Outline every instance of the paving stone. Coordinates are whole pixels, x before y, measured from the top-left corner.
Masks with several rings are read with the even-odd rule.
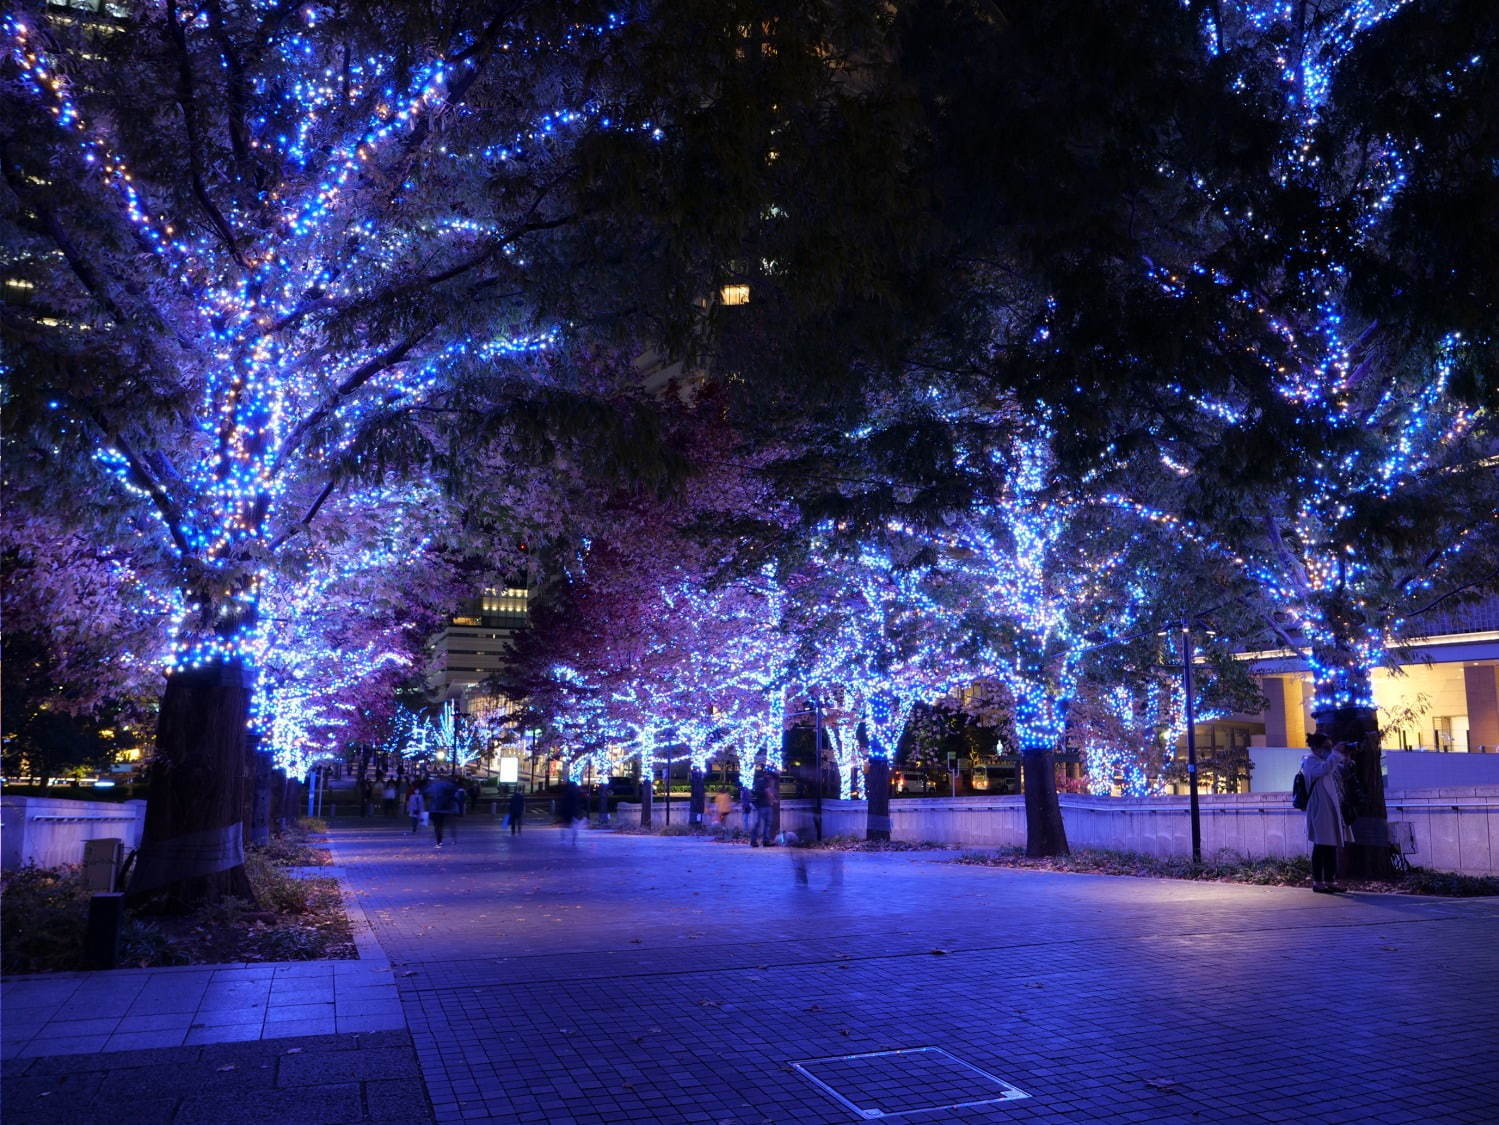
[[[419,1077],[369,1081],[365,1083],[365,1097],[370,1119],[382,1122],[405,1121],[419,1118],[430,1120],[430,1113],[423,1085]]]
[[[281,1087],[326,1084],[354,1080],[374,1080],[415,1077],[419,1072],[411,1052],[407,1049],[392,1047],[337,1052],[305,1051],[295,1055],[282,1055],[279,1061],[277,1084]]]
[[[691,840],[586,834],[575,850],[544,830],[513,839],[470,823],[461,842],[437,854],[399,833],[363,824],[334,832],[334,849],[389,958],[439,1121],[851,1122],[848,1109],[787,1067],[792,1060],[936,1045],[1027,1092],[1027,1100],[953,1109],[943,1119],[1002,1122],[1267,1120],[1260,1108],[1318,1122],[1333,1112],[1375,1121],[1380,1108],[1446,1120],[1462,1109],[1499,1111],[1499,950],[1488,936],[1494,921],[1465,902],[1438,916],[1389,897],[1326,901],[1299,890],[958,868],[935,854],[845,856],[842,887],[796,888],[787,856]],[[1305,1081],[1304,1044],[1325,1035],[1326,1011],[1339,1012],[1339,1082]],[[1411,1106],[1383,1103],[1375,1083],[1412,1090],[1423,1076],[1442,1092]],[[827,857],[812,856],[814,886],[826,885]],[[1317,955],[1318,973],[1305,973],[1309,949]],[[1421,1021],[1399,1027],[1396,1012]]]
[[[262,1125],[269,1122],[294,1122],[298,1125],[342,1125],[365,1120],[359,1084],[345,1084],[269,1091],[250,1100],[214,1092],[183,1099],[174,1119],[174,1125]]]

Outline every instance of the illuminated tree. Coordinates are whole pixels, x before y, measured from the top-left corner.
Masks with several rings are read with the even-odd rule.
[[[565,202],[548,199],[572,139],[612,127],[569,83],[616,26],[497,15],[439,30],[386,13],[340,21],[324,8],[182,10],[173,2],[144,12],[126,34],[96,36],[16,15],[6,17],[8,118],[24,131],[25,149],[8,137],[3,174],[22,206],[17,249],[33,288],[32,309],[51,311],[52,326],[36,322],[19,357],[54,415],[60,486],[115,490],[101,533],[125,544],[141,580],[170,605],[171,664],[162,700],[150,811],[131,889],[184,902],[224,892],[249,894],[239,862],[240,761],[256,666],[271,638],[264,609],[269,583],[312,568],[309,534],[358,481],[417,466],[443,444],[423,413],[442,404],[510,401],[551,377],[539,365],[558,338],[545,309],[526,297],[525,259],[534,241],[568,220]],[[358,549],[331,552],[334,570],[363,559]],[[635,120],[618,125],[649,145],[654,130]],[[415,52],[385,46],[407,33],[422,36]]]
[[[1493,584],[1499,480],[1493,460],[1493,413],[1474,398],[1492,351],[1493,301],[1486,319],[1472,301],[1425,298],[1412,243],[1434,194],[1458,197],[1473,180],[1472,153],[1457,154],[1441,106],[1472,123],[1493,107],[1491,59],[1475,45],[1497,31],[1492,13],[1474,23],[1475,39],[1452,40],[1434,6],[1361,0],[1318,4],[1237,3],[1203,10],[1205,37],[1216,77],[1241,104],[1236,136],[1245,146],[1230,165],[1188,154],[1170,172],[1202,209],[1203,223],[1185,249],[1156,258],[1145,274],[1159,289],[1160,316],[1181,325],[1175,345],[1213,373],[1166,386],[1172,406],[1147,429],[1163,465],[1180,477],[1165,506],[1180,522],[1227,545],[1257,589],[1270,636],[1303,656],[1311,670],[1319,731],[1366,746],[1358,765],[1370,801],[1357,828],[1367,871],[1384,870],[1386,834],[1372,677],[1427,608]],[[1452,260],[1468,272],[1436,284],[1464,289],[1488,270],[1463,251]],[[1392,49],[1407,38],[1418,53],[1395,62]],[[1406,72],[1395,93],[1383,85],[1392,71]],[[1477,223],[1475,238],[1492,238],[1492,223]]]

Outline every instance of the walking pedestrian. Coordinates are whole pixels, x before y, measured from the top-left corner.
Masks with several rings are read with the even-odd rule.
[[[411,833],[416,834],[423,819],[422,815],[425,810],[424,798],[420,788],[413,786],[407,798],[406,809],[411,821]]]
[[[765,843],[769,846],[774,842],[779,842],[780,830],[780,811],[781,799],[779,771],[771,770],[768,775],[767,787],[768,809],[768,821],[764,829]]]
[[[384,785],[382,796],[383,809],[386,817],[395,817],[397,813],[397,790],[393,780],[387,780]]]
[[[453,781],[444,777],[438,776],[429,779],[426,788],[426,800],[429,818],[434,830],[436,848],[443,848],[445,834],[450,818],[458,808],[457,787]],[[456,832],[452,836],[456,840]]]
[[[1347,744],[1333,745],[1326,735],[1314,732],[1307,740],[1310,752],[1301,762],[1301,771],[1306,781],[1308,796],[1305,810],[1308,838],[1311,843],[1312,889],[1315,893],[1339,893],[1343,889],[1335,884],[1337,852],[1349,839],[1342,808],[1343,797],[1341,775],[1350,758],[1346,754]]]
[[[773,821],[773,800],[771,795],[772,779],[768,770],[760,770],[755,777],[752,792],[753,817],[750,834],[751,838],[751,846],[772,846],[771,833]]]
[[[571,843],[576,845],[578,841],[578,832],[584,821],[585,815],[582,806],[580,786],[575,782],[568,782],[558,800],[557,806],[558,820]]]
[[[732,809],[732,799],[727,789],[722,789],[714,796],[714,803],[718,826],[721,827],[725,825],[728,816]]]
[[[525,798],[520,788],[517,784],[513,789],[508,800],[508,818],[511,835],[517,835],[521,832],[525,811]]]

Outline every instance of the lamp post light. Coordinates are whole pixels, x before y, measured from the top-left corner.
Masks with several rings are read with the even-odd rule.
[[[1190,826],[1194,866],[1202,864],[1201,825],[1195,731],[1195,705],[1192,669],[1195,649],[1191,637],[1191,620],[1200,619],[1201,615],[1183,620],[1181,627],[1181,650],[1186,736]],[[1134,636],[1099,641],[1079,651],[1086,652],[1137,639],[1149,634],[1141,633]],[[1091,640],[1098,636],[1093,634],[1085,638]],[[1165,633],[1157,633],[1158,637],[1170,636]]]
[[[822,722],[821,715],[822,707],[820,696],[814,695],[812,699],[814,715],[814,755],[817,778],[817,789],[814,818],[814,834],[816,842],[822,842],[823,804],[825,783],[822,747]]]
[[[812,704],[811,709],[792,712],[786,718],[797,718],[810,714],[814,716],[814,767],[817,779],[817,785],[814,801],[814,835],[817,842],[822,840],[824,781],[822,746],[822,704],[819,696],[812,694],[807,697]]]
[[[1195,714],[1192,671],[1194,653],[1189,623],[1184,622],[1181,631],[1185,723],[1188,761],[1187,766],[1193,864],[1199,866],[1202,862],[1201,827],[1195,733]]]
[[[666,748],[666,761],[663,779],[663,784],[665,792],[665,823],[668,827],[671,822],[671,780],[672,748],[670,744]]]

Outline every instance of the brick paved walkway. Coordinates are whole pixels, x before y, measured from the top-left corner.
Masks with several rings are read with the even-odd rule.
[[[370,821],[334,831],[334,848],[390,959],[438,1121],[817,1123],[899,1114],[897,1121],[1102,1121],[1491,1122],[1499,1119],[1499,902],[1315,896],[1304,890],[1044,874],[946,865],[940,853],[848,856],[838,886],[825,856],[806,887],[795,884],[788,854],[695,841],[585,833],[576,848],[548,829],[511,838],[485,817],[462,821],[458,843],[436,852],[430,840]],[[1008,1083],[1029,1097],[1003,1102]]]
[[[0,985],[4,1019],[0,1034],[0,1057],[6,1059],[113,1052],[314,1035],[403,1029],[405,1024],[388,965],[382,959],[195,966],[47,974],[9,978]]]
[[[289,1123],[300,1125],[431,1125],[432,1119],[408,1033],[404,1030],[371,1032],[69,1054],[8,1060],[0,1084],[6,1121],[36,1125],[258,1125]]]

